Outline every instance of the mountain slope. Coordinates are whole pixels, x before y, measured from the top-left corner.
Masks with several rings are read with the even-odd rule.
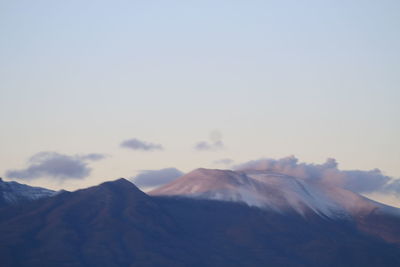
[[[235,202],[184,198],[148,196],[126,180],[121,179],[74,192],[64,192],[53,197],[31,202],[24,205],[12,206],[0,209],[0,259],[3,266],[131,266],[292,266],[400,266],[400,248],[387,242],[375,235],[360,231],[357,223],[349,220],[332,220],[316,215],[305,218],[297,213],[280,213],[270,210],[251,207]],[[388,226],[381,216],[380,226]]]
[[[170,215],[177,220],[190,238],[189,245],[196,251],[200,251],[203,256],[196,260],[203,263],[198,266],[333,266],[397,266],[400,262],[399,245],[387,243],[376,235],[370,235],[360,230],[357,223],[347,220],[329,220],[316,216],[305,218],[295,214],[281,214],[248,206],[233,202],[195,199],[189,198],[157,197],[160,206],[166,209]],[[399,233],[399,227],[395,230]]]
[[[368,199],[362,196],[347,190],[341,188],[277,173],[262,171],[241,171],[198,169],[187,174],[171,183],[149,192],[150,195],[184,196],[197,198],[239,202],[280,213],[295,212],[304,216],[308,214],[313,213],[323,216],[333,218],[349,218],[374,212],[381,212],[400,215],[400,209],[393,208]]]
[[[21,203],[30,201],[51,196],[55,194],[55,191],[43,188],[38,187],[34,187],[19,183],[15,182],[5,182],[0,177],[0,207],[8,205],[13,204]]]

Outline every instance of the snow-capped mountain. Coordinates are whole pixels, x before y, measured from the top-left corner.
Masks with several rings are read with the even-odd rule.
[[[372,213],[387,213],[400,215],[400,209],[384,205],[352,192],[335,186],[316,181],[298,178],[268,171],[256,171],[252,170],[246,171],[214,170],[200,168],[187,174],[171,183],[149,192],[150,195],[158,195],[179,196],[206,199],[239,202],[243,202],[250,206],[254,206],[278,212],[279,213],[285,213],[293,211],[304,216],[309,213],[315,213],[319,215],[334,218],[340,218],[353,217],[357,215],[364,215]]]
[[[226,266],[239,267],[243,266],[304,267],[337,266],[346,267],[361,266],[365,267],[388,266],[400,266],[400,217],[374,213],[364,216],[353,217],[355,220],[326,219],[316,213],[304,218],[294,213],[282,213],[264,209],[256,209],[231,201],[208,201],[192,198],[148,196],[124,178],[72,192],[65,192],[15,208],[11,205],[0,209],[0,257],[2,266],[74,266],[78,267],[97,266],[204,266],[213,267]],[[305,203],[321,196],[310,190],[310,200],[304,195],[311,186],[277,174],[241,173],[227,171],[197,170],[175,184],[179,193],[191,192],[200,194],[212,188],[216,190],[207,196],[218,195],[219,199],[228,196],[247,201],[253,201],[251,205],[259,204],[267,200],[294,205],[296,197]],[[269,186],[271,197],[264,200],[261,194]],[[326,203],[317,208],[332,207]],[[326,191],[328,201],[332,191]],[[344,198],[351,199],[346,195],[339,195]],[[272,193],[280,187],[281,191]],[[316,185],[314,190],[321,190]],[[262,182],[266,178],[271,181]]]
[[[56,193],[55,191],[39,187],[34,187],[19,183],[11,181],[12,182],[5,182],[0,177],[0,206],[19,203],[34,200],[41,198],[52,196]]]

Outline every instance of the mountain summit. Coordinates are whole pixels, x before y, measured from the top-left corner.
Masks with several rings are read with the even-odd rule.
[[[204,199],[238,202],[281,213],[295,212],[304,216],[308,214],[317,214],[320,216],[334,218],[347,218],[374,213],[387,213],[400,215],[400,209],[388,206],[374,201],[345,189],[313,180],[303,179],[269,171],[257,171],[253,170],[243,171],[219,170],[205,169],[201,168],[195,170],[168,184],[149,192],[150,195],[159,196],[177,196]]]

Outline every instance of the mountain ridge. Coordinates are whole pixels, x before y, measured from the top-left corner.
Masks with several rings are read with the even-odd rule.
[[[236,201],[223,201],[216,199],[208,199],[185,197],[148,195],[140,190],[132,183],[125,179],[119,179],[72,192],[63,192],[52,197],[44,198],[21,205],[3,207],[0,211],[0,235],[2,239],[0,246],[0,257],[4,266],[73,266],[77,267],[106,266],[196,266],[270,266],[310,267],[329,266],[396,266],[400,264],[400,218],[378,213],[370,213],[350,220],[320,216],[316,213],[310,213],[305,216],[295,212],[281,213]],[[223,177],[221,186],[226,186],[225,177],[231,187],[254,183],[246,175],[233,172],[218,171],[218,177]],[[211,175],[213,171],[203,170],[201,174]],[[202,177],[212,180],[216,177]]]

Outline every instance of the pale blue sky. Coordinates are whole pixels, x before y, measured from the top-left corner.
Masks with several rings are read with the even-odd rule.
[[[344,169],[382,169],[387,175],[400,177],[400,2],[396,0],[368,1],[108,1],[10,1],[0,0],[0,176],[10,169],[25,168],[27,159],[38,152],[51,151],[69,155],[95,153],[107,154],[108,158],[90,164],[94,171],[86,179],[66,181],[61,185],[45,180],[30,181],[29,183],[71,189],[120,177],[130,177],[138,170],[175,167],[185,172],[198,167],[223,168],[212,162],[229,157],[237,163],[262,157],[276,158],[293,154],[305,162],[322,162],[328,157],[335,157]],[[123,149],[118,145],[131,137],[162,145],[165,150],[148,152]],[[192,148],[198,141],[208,141],[209,134],[214,130],[220,131],[225,148],[212,151],[197,151]]]

